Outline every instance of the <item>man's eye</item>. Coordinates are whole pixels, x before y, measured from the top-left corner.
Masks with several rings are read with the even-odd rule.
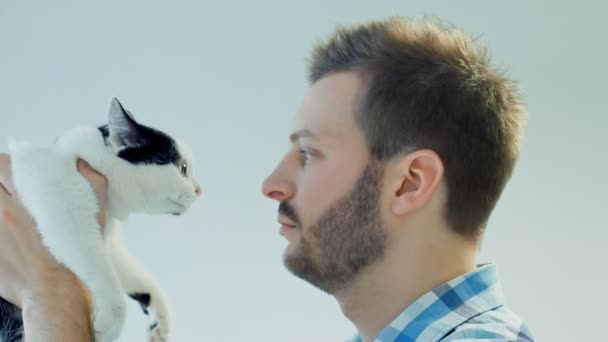
[[[186,176],[187,174],[188,166],[186,162],[183,162],[181,165],[181,166],[180,170],[182,175]]]
[[[299,152],[301,155],[304,161],[309,161],[312,157],[312,153],[309,151],[304,149],[300,149]]]

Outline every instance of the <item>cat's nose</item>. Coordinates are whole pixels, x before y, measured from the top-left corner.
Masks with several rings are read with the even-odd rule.
[[[195,188],[195,192],[199,197],[202,193],[202,187],[199,185],[198,184]]]

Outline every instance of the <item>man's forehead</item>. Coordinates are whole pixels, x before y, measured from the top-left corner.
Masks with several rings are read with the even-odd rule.
[[[306,137],[315,139],[342,138],[346,135],[352,134],[353,130],[357,129],[354,116],[359,106],[364,89],[364,83],[361,77],[353,72],[341,72],[326,76],[313,84],[309,89],[295,117],[293,131],[290,138]]]

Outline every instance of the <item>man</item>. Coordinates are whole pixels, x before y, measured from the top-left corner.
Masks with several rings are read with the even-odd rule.
[[[490,68],[485,54],[476,48],[470,38],[458,30],[443,28],[431,22],[392,19],[340,30],[315,49],[310,60],[310,88],[295,119],[295,129],[290,136],[292,147],[263,185],[264,195],[278,201],[281,232],[289,242],[283,258],[289,271],[334,296],[360,334],[353,341],[532,341],[526,326],[504,305],[495,265],[475,266],[476,251],[490,214],[510,176],[518,156],[519,142],[526,113],[511,82]],[[0,284],[0,296],[22,306],[28,339],[33,340],[90,341],[90,300],[77,279],[53,261],[41,244],[32,223],[11,187],[6,155],[0,159],[0,172],[5,189],[0,188],[0,252],[0,278],[11,280]],[[103,204],[104,179],[82,164],[81,171],[93,184]]]
[[[279,202],[280,233],[290,242],[284,254],[285,264],[292,273],[335,297],[344,313],[355,325],[360,334],[352,341],[532,341],[531,334],[521,320],[505,306],[494,264],[475,267],[476,253],[488,219],[516,163],[523,124],[527,114],[511,81],[489,67],[485,52],[477,48],[470,37],[458,30],[445,28],[426,20],[392,19],[338,30],[329,40],[317,46],[310,59],[309,73],[311,86],[295,118],[295,128],[290,138],[292,146],[263,185],[263,194]]]

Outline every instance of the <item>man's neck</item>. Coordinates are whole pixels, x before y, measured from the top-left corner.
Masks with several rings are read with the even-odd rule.
[[[361,272],[349,286],[335,295],[345,316],[354,323],[362,338],[363,342],[370,342],[401,313],[423,295],[444,283],[450,280],[475,269],[475,247],[468,242],[462,241],[448,241],[444,239],[435,237],[426,241],[416,239],[406,240],[388,246],[383,259]]]

